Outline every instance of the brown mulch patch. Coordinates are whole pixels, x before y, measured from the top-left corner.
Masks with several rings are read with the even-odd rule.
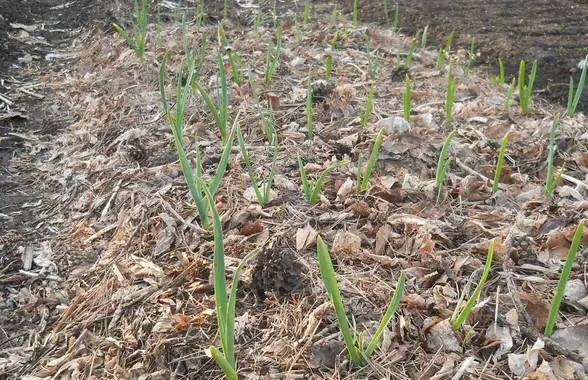
[[[515,100],[510,111],[504,107],[507,90],[480,72],[465,70],[466,51],[453,52],[451,64],[440,70],[435,67],[436,50],[418,47],[410,67],[403,67],[414,38],[374,25],[353,26],[329,7],[317,5],[310,23],[303,26],[300,14],[283,14],[278,20],[285,41],[278,71],[270,83],[263,82],[267,50],[278,37],[267,12],[258,30],[236,18],[222,23],[229,42],[251,69],[255,88],[274,109],[279,145],[273,201],[262,207],[250,194],[250,181],[236,145],[216,200],[223,222],[229,275],[249,251],[261,251],[246,267],[238,293],[236,332],[239,373],[250,378],[509,378],[523,375],[532,378],[582,378],[582,348],[566,342],[566,331],[579,336],[586,327],[586,291],[581,254],[572,272],[573,294],[569,292],[557,327],[562,337],[553,340],[541,337],[551,297],[577,222],[587,217],[588,125],[584,115],[563,118],[557,134],[557,166],[567,168],[553,198],[544,196],[545,166],[552,116],[563,111],[558,106],[536,101],[529,115],[521,115]],[[41,274],[44,295],[22,291],[8,296],[19,318],[37,317],[39,328],[24,345],[0,353],[0,370],[13,374],[58,378],[212,379],[223,376],[204,350],[218,342],[211,270],[213,246],[211,233],[202,228],[175,155],[172,135],[162,109],[159,88],[159,63],[167,53],[167,94],[175,94],[175,76],[184,62],[184,46],[197,48],[209,40],[199,77],[210,93],[217,94],[216,56],[228,52],[217,39],[217,23],[180,25],[173,16],[159,28],[152,26],[146,60],[140,61],[121,38],[111,32],[92,33],[79,41],[76,62],[46,76],[57,106],[76,115],[78,120],[42,146],[46,154],[35,162],[41,180],[52,190],[63,227],[57,236],[32,250],[32,272]],[[394,290],[401,269],[409,278],[400,308],[375,355],[364,369],[351,368],[318,268],[315,242],[319,233],[329,244],[350,321],[360,333],[372,334]],[[266,174],[273,161],[249,83],[230,82],[230,121],[238,115],[256,168]],[[199,94],[193,93],[186,106],[185,146],[193,160],[199,143],[207,176],[214,172],[222,150],[216,126]],[[473,292],[491,239],[496,241],[495,263],[488,283],[465,328],[455,331],[447,327],[463,292]],[[310,205],[303,196],[296,158],[302,157],[312,177],[338,159],[352,161],[329,177],[317,205]],[[325,55],[334,56],[334,74],[314,108],[315,139],[306,140],[306,87],[325,79]],[[357,160],[366,161],[375,137],[382,127],[385,134],[374,178],[365,194],[356,192]],[[436,194],[434,169],[445,137],[454,126],[457,130],[450,155],[454,158],[441,199]],[[501,139],[508,131],[512,135],[500,191],[492,196],[490,185]],[[448,75],[458,80],[454,122],[445,121],[444,101]],[[413,81],[413,112],[409,121],[401,119],[405,75]],[[359,123],[371,85],[375,86],[374,110],[366,126]],[[370,65],[376,59],[378,72],[374,81],[370,76]],[[329,48],[335,33],[339,37],[336,49]],[[366,35],[373,47],[366,50]]]

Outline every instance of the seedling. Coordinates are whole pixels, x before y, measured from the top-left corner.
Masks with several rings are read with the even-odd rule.
[[[323,170],[315,182],[311,183],[306,172],[302,159],[298,156],[298,164],[302,182],[303,189],[305,196],[306,200],[311,204],[315,204],[318,202],[321,191],[324,184],[327,179],[333,171],[349,163],[348,160],[337,161],[331,164],[327,169]]]
[[[334,35],[330,42],[330,47],[333,51],[337,49],[337,44],[339,37],[339,33],[337,32],[336,31]]]
[[[365,34],[364,36],[366,44],[368,59],[368,68],[371,80],[374,81],[377,79],[378,65],[378,63],[377,56],[373,54],[372,49],[371,39],[369,35]]]
[[[406,75],[404,83],[403,104],[403,115],[405,120],[409,122],[410,122],[411,111],[412,95],[412,83],[409,76],[407,75]]]
[[[309,82],[307,89],[306,98],[306,105],[305,112],[306,116],[307,136],[308,140],[313,140],[314,134],[314,128],[313,117],[314,111],[313,94],[312,83]]]
[[[468,56],[465,65],[465,71],[468,72],[470,71],[472,66],[475,61],[477,55],[476,52],[475,43],[475,39],[471,39],[468,51]]]
[[[400,18],[399,9],[399,5],[397,0],[395,10],[394,21],[392,27],[392,32],[395,33],[399,31]]]
[[[330,80],[332,76],[333,58],[332,54],[327,54],[325,57],[325,64],[326,80]]]
[[[254,18],[254,31],[257,35],[259,34],[259,30],[261,27],[262,19],[262,15],[261,10],[260,10],[256,12]]]
[[[357,367],[361,367],[365,366],[381,341],[384,333],[393,316],[399,308],[406,281],[406,275],[404,271],[401,272],[397,282],[395,291],[390,300],[386,310],[375,332],[367,345],[364,343],[362,335],[353,331],[346,314],[340,290],[336,278],[336,273],[333,266],[328,248],[322,237],[318,236],[317,241],[317,254],[319,262],[319,266],[322,279],[336,314],[338,325],[343,337],[351,362]]]
[[[389,0],[383,0],[383,6],[385,19],[386,23],[389,23]]]
[[[266,64],[265,75],[265,83],[270,84],[279,66],[279,62],[282,52],[282,38],[283,38],[281,29],[277,27],[276,36],[276,45],[268,49]]]
[[[222,24],[219,24],[217,30],[217,39],[219,43],[222,48],[227,48],[229,44],[229,41],[224,30],[224,28]]]
[[[255,83],[251,69],[249,69],[248,76],[248,80],[250,87],[253,99],[258,108],[263,127],[263,132],[267,137],[270,144],[273,140],[274,136],[276,132],[275,126],[276,122],[275,118],[271,109],[267,109],[262,106],[259,100],[259,97],[257,93]]]
[[[546,326],[543,334],[549,338],[553,333],[555,325],[559,312],[561,304],[570,275],[575,258],[581,244],[583,236],[585,222],[583,219],[579,224],[576,230],[570,247],[555,293],[552,299]]]
[[[374,142],[367,165],[366,169],[363,173],[358,169],[358,183],[360,192],[365,192],[369,187],[373,173],[374,172],[378,157],[380,148],[383,141],[384,134],[384,130],[382,128],[375,138]],[[358,163],[358,168],[362,166]]]
[[[442,192],[442,188],[451,162],[450,151],[452,141],[456,132],[456,129],[453,129],[448,135],[445,140],[441,150],[436,171],[436,185],[438,193],[437,196],[437,201],[439,201]]]
[[[505,68],[503,60],[500,56],[498,59],[499,69],[499,76],[497,77],[496,78],[497,83],[500,85],[504,85],[505,81]]]
[[[204,0],[199,0],[198,6],[196,7],[195,20],[195,24],[199,29],[202,25],[204,20],[205,12],[204,4]]]
[[[485,265],[480,280],[473,293],[457,317],[458,318],[452,317],[452,327],[455,331],[461,328],[469,316],[479,297],[482,291],[490,272],[492,264],[493,258],[495,241],[492,239],[489,245],[488,252]],[[461,302],[459,302],[456,308],[456,311],[461,308]]]
[[[168,103],[167,96],[165,90],[165,71],[167,54],[161,63],[159,75],[160,93],[162,100],[164,112],[169,122],[173,136],[176,150],[185,179],[191,196],[197,207],[201,222],[204,227],[209,227],[208,212],[208,206],[203,194],[204,189],[200,184],[205,182],[203,178],[203,171],[201,154],[198,144],[196,147],[196,166],[195,170],[187,156],[184,145],[185,111],[185,107],[191,93],[191,84],[195,71],[194,67],[195,63],[194,54],[188,54],[187,75],[185,82],[181,71],[177,73],[176,98],[176,102],[175,113],[171,113]],[[222,155],[210,184],[206,186],[208,191],[215,194],[224,176],[228,163],[234,139],[234,129],[233,127],[224,145]],[[235,126],[238,120],[239,115],[235,119]]]
[[[303,17],[303,24],[306,25],[310,23],[311,19],[311,12],[312,8],[311,4],[307,2],[307,3],[304,4]]]
[[[200,83],[198,80],[194,81],[194,85],[201,95],[210,112],[213,116],[219,130],[222,142],[226,142],[227,138],[228,99],[228,83],[223,59],[219,51],[217,54],[217,61],[220,85],[220,91],[216,105],[208,93]]]
[[[222,369],[229,380],[238,380],[236,365],[235,348],[235,322],[237,291],[240,276],[245,264],[256,251],[253,251],[246,255],[237,267],[233,275],[230,293],[227,290],[227,285],[225,269],[225,255],[222,225],[213,195],[209,190],[204,183],[198,184],[204,189],[205,197],[212,216],[214,239],[213,262],[213,278],[216,316],[217,316],[218,331],[220,338],[222,351],[213,346],[209,347],[206,353],[214,359],[218,366]]]
[[[272,147],[273,159],[270,171],[268,175],[260,181],[257,181],[254,170],[245,145],[245,141],[241,129],[237,127],[237,134],[239,145],[247,171],[257,198],[260,204],[263,205],[267,204],[270,200],[271,188],[276,172],[276,165],[278,149],[277,137],[274,133],[271,145]]]
[[[556,176],[555,172],[554,163],[555,155],[557,147],[555,139],[556,137],[556,130],[560,120],[558,115],[556,115],[553,120],[550,132],[550,140],[548,149],[547,168],[547,173],[545,191],[545,195],[552,196],[555,190],[556,184]]]
[[[134,7],[132,30],[129,32],[123,27],[115,23],[112,24],[115,30],[126,40],[130,47],[134,50],[137,57],[143,61],[145,58],[145,51],[147,39],[149,11],[149,0],[135,0]]]
[[[243,60],[241,56],[237,52],[237,51],[230,47],[228,47],[228,55],[231,67],[232,77],[235,82],[238,86],[241,86],[243,81],[243,76],[241,70],[243,64]]]
[[[357,27],[359,23],[359,0],[354,0],[353,6],[352,23],[353,27]]]
[[[453,41],[455,34],[455,32],[451,32],[449,35],[447,40],[445,46],[440,49],[437,60],[436,65],[437,69],[442,69],[446,61],[449,57],[451,50]]]
[[[504,165],[506,150],[507,149],[511,133],[507,132],[502,139],[498,157],[497,162],[494,178],[492,189],[493,194],[497,192],[499,188],[500,181],[502,174],[502,170]]]
[[[578,82],[578,86],[574,92],[574,82],[573,77],[570,77],[570,83],[568,97],[567,108],[566,112],[568,116],[572,116],[575,114],[577,106],[584,90],[586,79],[586,73],[588,69],[588,56],[582,61],[582,70],[580,78]]]
[[[450,75],[446,91],[445,110],[446,121],[452,121],[454,114],[454,101],[457,87],[456,80],[452,77]]]
[[[360,126],[365,127],[369,121],[370,117],[372,116],[373,110],[373,106],[375,91],[375,86],[372,84],[370,87],[370,89],[366,100],[366,104],[362,114],[360,118]]]
[[[439,70],[440,70],[444,67],[445,61],[447,57],[447,53],[445,52],[444,48],[440,48],[437,58],[436,64],[436,68]]]
[[[332,10],[329,16],[329,23],[332,25],[337,25],[337,22],[338,24],[341,13],[340,11],[335,4],[332,8]]]
[[[424,48],[425,48],[427,44],[428,34],[428,30],[429,26],[428,25],[424,27],[423,32],[421,38],[421,47]]]
[[[228,18],[229,4],[229,0],[224,0],[223,14],[223,18],[226,19]]]
[[[518,82],[519,98],[522,114],[527,114],[529,110],[537,69],[537,61],[534,61],[532,67],[531,72],[528,78],[528,84],[526,84],[526,62],[522,59],[519,66]]]
[[[415,50],[416,52],[417,45],[415,41],[413,41],[408,52],[406,59],[405,65],[408,69],[412,64],[412,63],[414,56]]]

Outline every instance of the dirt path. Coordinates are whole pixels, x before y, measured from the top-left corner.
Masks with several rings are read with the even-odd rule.
[[[0,0],[0,305],[0,353],[0,379],[13,372],[27,373],[19,364],[30,356],[26,342],[42,326],[49,323],[45,318],[21,312],[39,305],[51,309],[60,304],[59,297],[67,295],[62,290],[65,274],[57,267],[47,242],[59,235],[62,226],[61,211],[68,203],[59,196],[60,186],[46,177],[37,163],[50,159],[49,152],[58,132],[76,120],[62,103],[47,81],[50,73],[57,72],[75,59],[75,48],[71,46],[75,39],[97,22],[105,23],[114,12],[124,16],[128,12],[119,12],[117,1],[101,2],[86,0],[69,1],[51,0],[14,1]],[[43,267],[42,272],[30,272],[31,266]],[[43,256],[48,261],[40,265]]]

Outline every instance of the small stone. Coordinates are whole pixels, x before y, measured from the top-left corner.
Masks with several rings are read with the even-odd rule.
[[[410,124],[403,117],[397,116],[390,116],[392,117],[385,118],[378,121],[375,126],[378,130],[383,128],[385,132],[389,135],[398,135],[406,132],[410,130]]]

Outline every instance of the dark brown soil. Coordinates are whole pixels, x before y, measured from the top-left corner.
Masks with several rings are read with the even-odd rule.
[[[530,4],[516,0],[499,0],[495,1],[473,0],[399,0],[400,27],[411,34],[429,25],[429,34],[436,43],[444,43],[450,32],[456,31],[456,44],[466,49],[473,37],[481,55],[481,63],[490,64],[492,73],[497,73],[496,64],[498,57],[502,57],[507,67],[507,75],[516,75],[520,59],[538,60],[537,87],[546,98],[564,103],[567,101],[569,78],[573,76],[576,83],[579,76],[578,64],[588,53],[588,45],[585,40],[588,35],[588,3],[584,0],[537,0]],[[380,1],[362,0],[360,7],[362,21],[385,22]],[[588,110],[588,91],[585,90],[579,109]],[[395,10],[390,10],[391,18]],[[347,10],[351,9],[349,4]]]

